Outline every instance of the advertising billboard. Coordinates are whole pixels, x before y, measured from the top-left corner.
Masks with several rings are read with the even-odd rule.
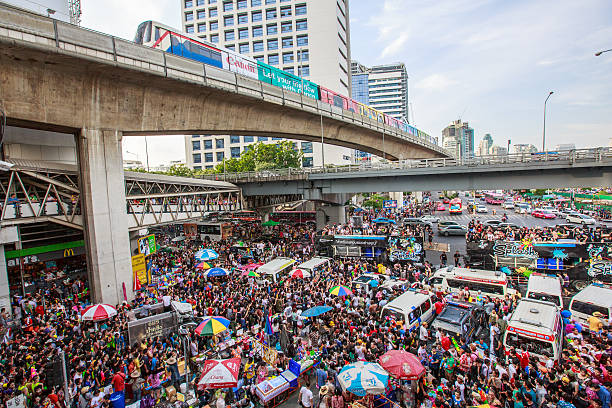
[[[314,99],[319,99],[317,85],[311,82],[263,63],[258,63],[258,78],[259,80],[284,89],[290,91],[304,95]]]
[[[139,253],[145,255],[143,256],[148,256],[155,253],[157,248],[156,247],[155,236],[156,235],[152,234],[138,239],[138,245]]]
[[[223,68],[244,76],[246,76],[254,79],[258,79],[257,62],[238,55],[224,52],[223,55]]]
[[[383,200],[383,208],[397,208],[397,200]]]

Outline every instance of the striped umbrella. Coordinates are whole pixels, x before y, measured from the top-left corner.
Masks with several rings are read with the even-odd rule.
[[[197,264],[196,264],[195,268],[200,270],[204,270],[212,268],[211,267],[211,265],[205,262],[201,262]]]
[[[206,272],[206,276],[209,277],[227,276],[229,273],[228,271],[222,268],[216,267],[211,269],[210,269]]]
[[[295,269],[291,271],[290,276],[290,277],[295,278],[306,278],[311,277],[311,274],[307,271],[305,271],[301,269]]]
[[[253,270],[249,270],[251,271],[246,271],[241,274],[242,276],[255,277],[260,277],[260,275],[256,272]]]
[[[88,307],[82,311],[82,320],[91,321],[98,321],[107,319],[113,316],[117,315],[117,310],[113,306],[106,304],[97,304]]]
[[[343,390],[350,392],[358,396],[364,396],[367,394],[384,394],[389,380],[389,374],[377,363],[359,361],[343,367],[337,378]]]
[[[330,294],[342,297],[344,296],[351,295],[352,291],[348,288],[344,286],[335,286],[330,290]]]
[[[215,251],[211,249],[200,249],[195,255],[196,260],[203,261],[207,261],[217,259],[220,255]]]
[[[196,327],[195,332],[198,335],[215,335],[224,331],[228,329],[230,322],[228,319],[220,316],[213,316],[211,317],[207,317]]]

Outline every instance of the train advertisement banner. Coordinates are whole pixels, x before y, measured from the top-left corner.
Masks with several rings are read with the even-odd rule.
[[[257,64],[255,61],[251,61],[234,54],[227,53],[223,52],[223,68],[244,76],[246,76],[255,79],[259,79]]]
[[[423,263],[425,254],[423,248],[423,240],[419,237],[414,237],[404,238],[392,236],[388,238],[388,258],[390,262],[410,261],[414,262]]]
[[[314,99],[319,99],[318,94],[318,89],[316,84],[284,72],[273,67],[264,65],[260,63],[258,66],[258,78],[259,80],[292,92],[299,93]]]

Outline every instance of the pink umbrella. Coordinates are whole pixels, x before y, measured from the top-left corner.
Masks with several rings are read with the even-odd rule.
[[[82,320],[93,321],[94,322],[107,319],[113,316],[117,315],[117,310],[113,306],[106,304],[97,304],[88,307],[82,311]]]
[[[204,364],[204,368],[200,378],[198,381],[197,386],[199,390],[207,389],[228,388],[236,387],[237,385],[239,369],[241,363],[240,358],[230,358],[232,359],[220,360],[206,360]]]
[[[295,269],[291,271],[290,276],[290,277],[295,278],[306,278],[311,277],[311,274],[307,271],[305,271],[301,269]]]
[[[380,365],[392,376],[399,379],[410,380],[414,380],[419,378],[424,374],[425,369],[419,359],[414,354],[401,350],[389,350],[379,358]]]

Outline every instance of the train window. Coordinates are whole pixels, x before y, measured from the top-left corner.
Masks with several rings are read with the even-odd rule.
[[[160,36],[160,31],[159,27],[156,27],[155,30],[155,39],[156,41],[159,40]]]
[[[344,108],[344,100],[341,96],[337,95],[333,95],[333,105],[342,108]]]
[[[143,22],[138,26],[134,41],[137,44],[143,44],[144,34],[146,30],[146,26],[151,22]]]
[[[148,22],[146,26],[145,36],[144,38],[144,42],[147,43],[151,41],[151,36],[152,22]]]

